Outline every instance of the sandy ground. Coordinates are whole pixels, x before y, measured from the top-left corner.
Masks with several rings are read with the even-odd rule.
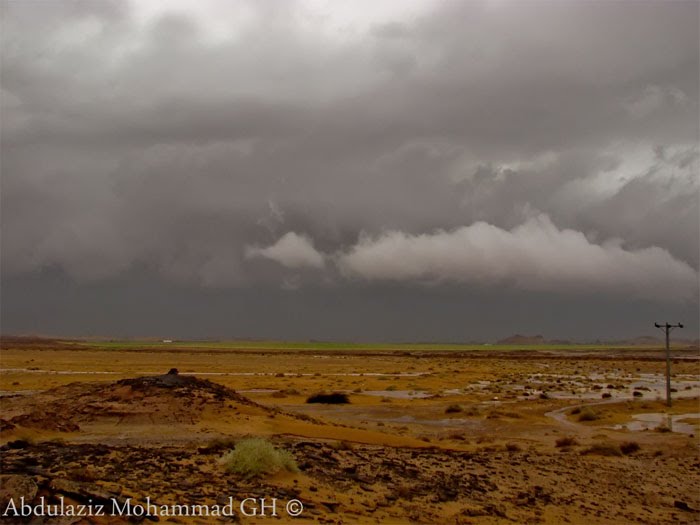
[[[484,523],[700,523],[700,403],[700,366],[697,350],[675,351],[673,369],[674,407],[663,404],[665,363],[659,350],[569,352],[317,352],[164,350],[94,350],[47,344],[4,348],[0,359],[2,504],[6,511],[8,498],[26,495],[26,500],[82,504],[110,501],[144,503],[220,506],[232,499],[236,513],[231,517],[159,517],[162,522],[187,523]],[[294,455],[300,470],[250,480],[225,472],[218,459],[245,436],[263,436]],[[239,503],[248,498],[276,499],[277,516],[245,516]],[[346,392],[351,403],[340,405],[307,404],[306,397],[321,392]],[[61,523],[121,523],[128,519],[122,516],[63,517]],[[162,374],[177,367],[180,384],[166,386],[145,378]],[[285,505],[297,500],[304,506],[300,516],[290,517]],[[60,523],[54,519],[34,519],[33,523]],[[250,499],[245,511],[256,510]]]

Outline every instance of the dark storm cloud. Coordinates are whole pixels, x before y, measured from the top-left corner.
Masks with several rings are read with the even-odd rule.
[[[698,4],[694,2],[482,2],[382,3],[377,15],[322,13],[310,2],[215,2],[162,4],[115,2],[4,2],[2,6],[2,261],[5,282],[56,270],[67,274],[78,288],[143,270],[174,286],[229,290],[284,288],[302,297],[305,286],[380,296],[387,278],[421,297],[427,282],[453,282],[467,295],[489,282],[493,292],[533,290],[581,301],[583,296],[604,292],[606,296],[685,301],[691,313],[697,309],[698,225]],[[568,248],[572,238],[576,248],[564,258],[552,257]],[[529,265],[516,264],[527,249]]]

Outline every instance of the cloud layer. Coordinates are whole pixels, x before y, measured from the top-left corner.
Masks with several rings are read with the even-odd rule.
[[[0,4],[0,151],[2,183],[2,280],[9,283],[59,272],[79,291],[144,272],[167,286],[235,294],[244,289],[308,290],[327,287],[345,294],[373,287],[380,302],[386,281],[407,289],[410,298],[424,297],[424,282],[451,283],[467,298],[486,285],[498,298],[509,291],[539,290],[573,303],[602,290],[620,300],[641,295],[664,309],[667,300],[684,299],[695,316],[698,290],[692,291],[700,257],[699,104],[698,2],[562,2],[386,0],[362,4],[302,0],[279,2],[244,1],[5,1]]]

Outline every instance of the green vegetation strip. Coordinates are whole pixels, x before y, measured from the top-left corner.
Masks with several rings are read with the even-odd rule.
[[[82,341],[75,344],[108,350],[139,348],[168,349],[257,350],[268,350],[291,351],[297,350],[322,351],[475,351],[517,351],[528,350],[532,351],[563,350],[583,350],[587,351],[625,349],[655,349],[659,346],[640,346],[600,344],[552,344],[530,345],[465,344],[425,343],[357,343],[327,342],[242,341],[184,341],[162,342],[150,340],[124,340],[120,341]]]

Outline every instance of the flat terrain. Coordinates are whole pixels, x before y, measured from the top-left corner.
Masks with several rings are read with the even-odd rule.
[[[239,342],[160,343],[156,342],[74,342],[35,340],[4,341],[0,362],[2,510],[10,496],[82,503],[110,500],[190,505],[222,505],[231,497],[236,503],[235,517],[160,517],[161,522],[198,523],[226,522],[259,523],[465,523],[698,523],[700,519],[700,404],[700,364],[697,347],[673,348],[673,408],[664,406],[664,355],[661,348],[590,345],[507,346],[459,345],[354,345],[314,343]],[[242,438],[260,435],[293,455],[300,470],[249,479],[226,471],[218,460]],[[237,503],[247,498],[278,498],[278,517],[243,516]],[[308,404],[307,397],[322,392],[347,394],[349,404]],[[64,523],[121,523],[124,516],[65,519]],[[305,506],[299,517],[289,517],[283,505],[297,499]],[[163,376],[173,367],[180,373]]]

